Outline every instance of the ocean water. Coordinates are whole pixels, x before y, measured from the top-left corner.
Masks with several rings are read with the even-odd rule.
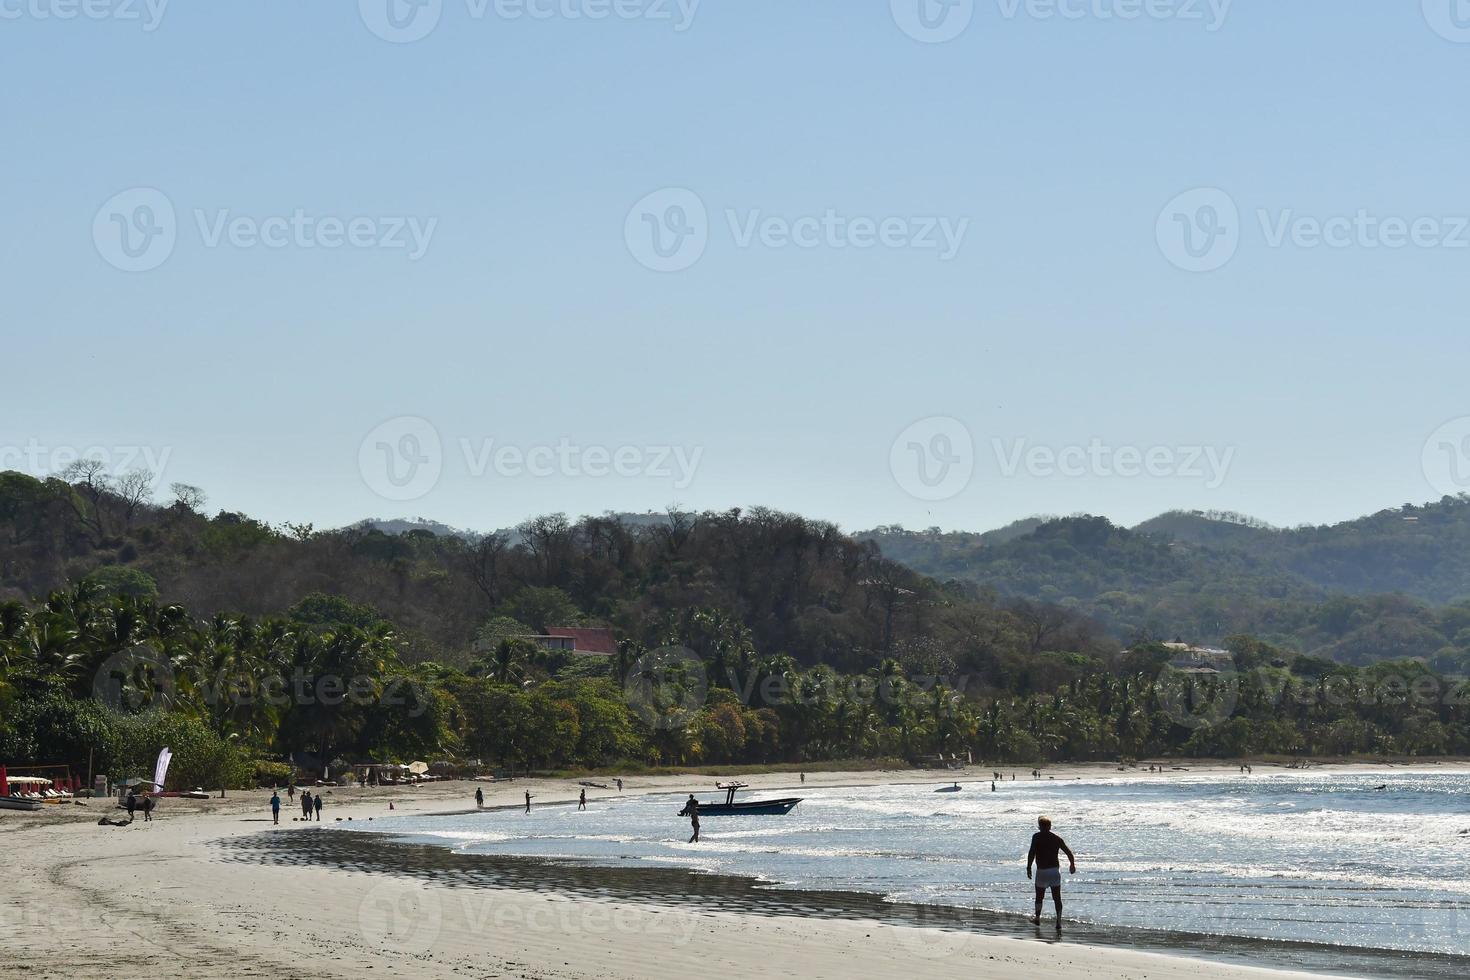
[[[1078,874],[1065,878],[1066,920],[1093,930],[1108,927],[1418,953],[1470,955],[1470,775],[1358,773],[1349,776],[1278,771],[1238,777],[1140,776],[1081,781],[1005,781],[992,793],[989,782],[962,781],[960,793],[935,793],[940,783],[874,788],[815,788],[744,793],[741,799],[799,795],[804,801],[786,816],[704,817],[700,844],[688,844],[689,821],[676,815],[687,793],[594,800],[584,812],[563,805],[447,816],[402,817],[376,821],[370,829],[468,854],[583,861],[611,867],[669,867],[756,878],[772,889],[861,893],[899,902],[1029,916],[1032,894],[1024,873],[1025,856],[1037,814],[1047,813],[1078,856]],[[721,794],[691,783],[703,801]]]

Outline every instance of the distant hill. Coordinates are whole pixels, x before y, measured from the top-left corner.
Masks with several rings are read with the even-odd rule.
[[[1248,633],[1303,650],[1354,661],[1387,656],[1449,656],[1470,646],[1470,633],[1460,636],[1460,620],[1470,598],[1470,497],[1448,497],[1436,503],[1392,509],[1338,525],[1280,529],[1239,514],[1177,512],[1161,515],[1130,529],[1090,515],[1021,523],[991,534],[881,528],[855,536],[875,542],[885,555],[932,577],[980,586],[1001,596],[1050,601],[1093,616],[1123,640],[1176,637],[1218,643],[1231,634]]]

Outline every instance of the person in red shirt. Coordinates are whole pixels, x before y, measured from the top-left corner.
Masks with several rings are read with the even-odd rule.
[[[1032,880],[1032,864],[1036,865],[1035,888],[1035,910],[1032,922],[1039,925],[1046,889],[1051,889],[1056,912],[1058,929],[1060,929],[1063,904],[1061,893],[1061,878],[1059,854],[1064,852],[1069,859],[1069,874],[1076,874],[1076,863],[1075,856],[1064,840],[1051,831],[1051,819],[1041,815],[1038,819],[1039,832],[1033,835],[1027,861],[1027,878]]]

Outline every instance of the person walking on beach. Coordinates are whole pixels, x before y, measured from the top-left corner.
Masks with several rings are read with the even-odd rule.
[[[699,803],[693,794],[691,794],[684,809],[681,813],[690,817],[693,832],[691,837],[689,843],[699,843],[700,827],[698,812]]]
[[[125,803],[125,807],[127,811],[130,823],[134,819],[137,806],[137,798],[134,790],[129,789]]]
[[[288,798],[294,803],[296,795],[296,790],[293,779],[292,781],[288,783]]]
[[[309,820],[311,815],[311,795],[309,791],[303,790],[301,796],[301,803],[303,814],[303,819]]]
[[[615,780],[618,792],[622,794],[623,788],[623,782],[620,777]]]
[[[525,813],[528,814],[531,812],[531,804],[532,796],[527,790],[525,793]]]
[[[482,788],[476,788],[475,795],[475,799],[477,808],[483,808],[484,802],[484,797]]]
[[[580,791],[578,810],[586,810],[586,793],[585,788]]]
[[[273,790],[273,794],[270,800],[270,805],[274,824],[278,825],[279,821],[281,802],[279,796],[278,791]]]
[[[1063,907],[1059,853],[1065,853],[1069,859],[1069,874],[1076,874],[1075,856],[1064,840],[1051,831],[1052,823],[1048,817],[1041,815],[1038,819],[1039,830],[1032,838],[1026,869],[1028,879],[1032,879],[1032,864],[1036,864],[1035,887],[1035,906],[1032,923],[1039,925],[1046,888],[1051,888],[1057,919],[1057,928],[1060,929]]]
[[[312,802],[315,813],[315,819],[320,822],[321,818],[322,804],[322,797],[319,792],[315,797],[314,795]]]

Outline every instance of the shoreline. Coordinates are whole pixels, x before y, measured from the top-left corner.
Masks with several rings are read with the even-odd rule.
[[[893,974],[1014,980],[1060,969],[1092,977],[1221,978],[1320,976],[1201,958],[1190,950],[1144,951],[997,934],[995,930],[953,933],[922,920],[915,924],[707,909],[606,894],[591,902],[527,888],[406,880],[393,846],[370,849],[344,868],[249,863],[223,858],[220,841],[240,842],[272,831],[266,791],[232,791],[225,800],[166,800],[151,823],[124,828],[96,827],[97,817],[114,813],[110,799],[39,813],[0,811],[0,842],[6,845],[9,886],[0,902],[8,950],[0,976],[69,977],[114,969],[121,949],[136,968],[167,970],[192,978],[272,976],[290,972],[361,978],[365,969],[385,968],[407,977],[477,976],[670,978],[713,968],[805,977],[839,975],[891,980]],[[324,821],[309,828],[285,818],[278,831],[302,836],[350,817],[358,831],[387,816],[477,812],[456,805],[483,788],[487,804],[513,807],[528,789],[542,806],[573,802],[582,788],[573,780],[519,779],[509,783],[447,782],[408,788],[324,788]],[[903,783],[989,783],[989,774],[970,769],[809,772],[805,786],[813,789]],[[1058,766],[1043,773],[1066,779],[1171,778],[1238,774],[1238,763],[1182,763],[1178,772],[1117,771],[1116,764]],[[624,797],[702,789],[715,778],[701,775],[626,776]],[[1470,772],[1470,762],[1418,766],[1353,764],[1315,767],[1313,771]],[[802,786],[790,771],[744,776],[753,790],[798,789]],[[589,800],[617,798],[617,791],[588,790]]]

